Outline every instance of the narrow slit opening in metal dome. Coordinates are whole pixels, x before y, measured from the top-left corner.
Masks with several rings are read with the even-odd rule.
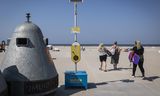
[[[26,47],[30,44],[27,43],[29,43],[28,40],[29,42],[28,38],[16,38],[16,45],[19,47]]]

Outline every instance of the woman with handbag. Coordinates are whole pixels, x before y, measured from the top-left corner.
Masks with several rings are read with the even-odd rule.
[[[132,76],[135,77],[135,74],[137,65],[138,65],[142,74],[142,77],[145,77],[145,71],[143,67],[144,59],[144,55],[143,57],[144,51],[144,50],[143,46],[142,46],[140,41],[135,41],[135,46],[131,49],[133,52],[133,54],[135,54],[139,56],[140,57],[138,63],[137,64],[133,62],[133,65]],[[134,57],[133,55],[132,59]]]

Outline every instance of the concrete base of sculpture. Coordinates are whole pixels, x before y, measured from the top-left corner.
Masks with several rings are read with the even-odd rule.
[[[8,94],[7,89],[7,85],[3,77],[2,76],[1,71],[0,74],[0,96],[8,96],[8,95],[7,92]]]
[[[58,75],[55,77],[50,79],[44,80],[28,81],[7,81],[7,83],[9,87],[8,89],[10,90],[8,92],[10,96],[45,96],[50,94],[54,94],[55,90],[56,91],[58,84]]]

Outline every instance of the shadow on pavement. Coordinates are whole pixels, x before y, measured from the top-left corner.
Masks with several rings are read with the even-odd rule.
[[[77,87],[65,88],[64,84],[63,86],[62,84],[57,90],[54,96],[69,96],[77,93],[82,91],[86,91],[90,89],[93,89],[98,87],[96,86],[108,85],[106,84],[119,82],[126,83],[133,83],[134,81],[135,80],[126,79],[122,79],[120,80],[116,80],[103,82],[93,83],[88,83],[88,87],[87,90],[84,89],[84,88]],[[153,81],[159,78],[160,78],[159,76],[152,76],[150,77],[146,77],[142,79],[144,80]]]
[[[143,80],[154,81],[156,79],[160,78],[159,76],[152,76],[150,77],[144,77]]]
[[[119,80],[125,83],[131,83],[135,81],[133,80],[126,79],[122,80]]]
[[[107,71],[116,71],[129,70],[133,68],[120,68],[122,67],[115,69],[110,69]]]
[[[97,88],[95,83],[88,83],[88,89],[90,89]]]
[[[86,89],[79,87],[70,87],[66,88],[65,85],[61,85],[56,91],[55,95],[53,96],[69,96],[76,93],[83,91],[86,91]],[[88,83],[88,87],[87,90],[90,89],[97,88],[95,83]]]
[[[99,86],[100,85],[104,85],[115,82],[119,82],[120,81],[126,83],[133,83],[135,81],[133,80],[127,79],[124,79],[120,80],[109,81],[97,83],[94,83]]]
[[[98,83],[95,84],[99,86],[101,85],[105,85],[109,83],[106,82],[100,82]]]

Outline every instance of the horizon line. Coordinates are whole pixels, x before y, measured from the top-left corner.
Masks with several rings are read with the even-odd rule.
[[[48,45],[59,46],[71,46],[73,44],[50,44]],[[98,46],[100,44],[79,44],[82,46]],[[141,44],[144,46],[160,46],[160,44]],[[133,46],[135,44],[118,44],[118,46]],[[106,46],[110,46],[114,44],[112,44],[103,44]]]

